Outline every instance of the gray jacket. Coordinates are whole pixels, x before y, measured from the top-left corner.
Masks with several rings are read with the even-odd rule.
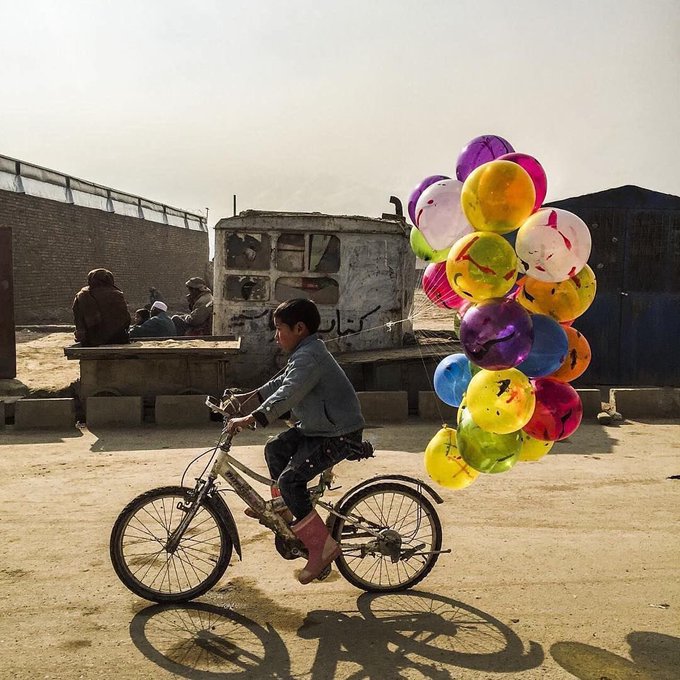
[[[301,341],[289,358],[283,374],[274,378],[258,389],[261,405],[252,412],[260,426],[265,426],[290,411],[293,420],[300,421],[299,427],[302,433],[307,436],[337,437],[363,428],[365,424],[358,399],[353,387],[342,369],[315,333]]]

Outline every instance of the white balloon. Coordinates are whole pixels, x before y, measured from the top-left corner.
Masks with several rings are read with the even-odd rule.
[[[421,195],[416,204],[416,225],[432,248],[438,250],[450,247],[460,238],[474,230],[467,220],[463,212],[460,199],[462,183],[454,178],[437,182],[429,186]]]
[[[528,218],[518,230],[515,247],[521,266],[530,277],[547,282],[560,282],[572,277],[582,269],[586,264],[591,252],[591,235],[587,226],[579,217],[568,211],[556,208],[542,208]]]

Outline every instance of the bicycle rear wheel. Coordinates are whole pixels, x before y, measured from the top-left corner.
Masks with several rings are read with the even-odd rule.
[[[385,482],[367,486],[348,498],[337,511],[350,519],[337,518],[333,528],[333,537],[340,545],[343,554],[336,559],[336,565],[345,579],[358,588],[371,592],[395,592],[411,587],[421,581],[433,568],[439,556],[435,551],[441,550],[442,538],[441,522],[432,503],[414,488],[394,482]],[[363,529],[361,524],[382,533],[383,540]]]
[[[166,549],[168,538],[184,518],[191,500],[189,487],[171,486],[151,490],[132,500],[122,511],[113,527],[110,542],[110,556],[117,575],[130,590],[142,598],[161,603],[172,603],[188,601],[205,593],[216,584],[225,571],[231,559],[232,543],[221,509],[216,501],[209,497],[205,499],[182,536],[176,549],[170,552]]]

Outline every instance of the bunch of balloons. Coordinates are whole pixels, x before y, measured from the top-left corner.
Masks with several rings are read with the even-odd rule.
[[[591,306],[596,292],[596,278],[587,263],[591,249],[591,237],[587,226],[578,216],[559,208],[541,207],[547,191],[547,177],[540,163],[530,155],[516,152],[506,140],[493,134],[474,138],[462,149],[457,161],[455,179],[440,175],[427,176],[412,192],[407,206],[413,225],[409,239],[415,255],[429,262],[421,282],[428,300],[459,315],[462,352],[445,357],[434,373],[434,389],[441,401],[458,408],[457,429],[444,426],[432,439],[425,450],[425,467],[433,481],[450,488],[465,488],[481,474],[508,471],[518,461],[536,461],[549,452],[554,442],[568,437],[579,427],[583,405],[571,383],[587,369],[591,356],[588,341],[571,324]],[[505,235],[516,231],[514,247]]]

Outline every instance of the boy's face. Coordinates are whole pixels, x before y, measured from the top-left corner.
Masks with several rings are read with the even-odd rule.
[[[309,335],[309,331],[303,322],[298,322],[292,327],[276,318],[273,321],[276,329],[275,335],[275,339],[277,343],[285,352],[290,353],[294,351],[297,346],[303,339]]]

